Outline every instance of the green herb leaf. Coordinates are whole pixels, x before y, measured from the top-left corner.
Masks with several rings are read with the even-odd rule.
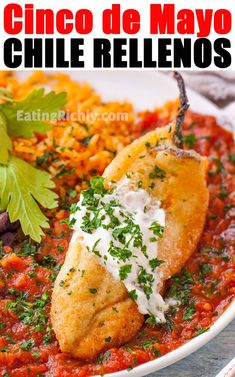
[[[112,241],[110,242],[110,246],[108,250],[108,251],[110,254],[112,256],[124,262],[132,256],[132,254],[130,250],[126,248],[121,248],[114,245]]]
[[[235,154],[230,154],[229,157],[229,161],[234,162],[235,164]]]
[[[22,245],[20,250],[15,252],[18,254],[16,255],[23,257],[31,256],[35,256],[38,252],[38,250],[36,246],[29,243],[26,243]]]
[[[196,140],[197,140],[195,135],[193,134],[189,134],[185,136],[184,137],[184,144],[185,144],[190,148],[192,148],[195,144]]]
[[[152,179],[158,178],[163,179],[166,177],[166,172],[158,166],[157,165],[155,166],[153,171],[149,173],[149,178]]]
[[[104,355],[100,355],[97,360],[97,364],[101,364],[106,360],[108,359],[111,354],[111,353],[110,351],[106,351]]]
[[[160,238],[164,237],[163,236],[164,230],[164,226],[162,226],[156,221],[154,221],[151,225],[149,229],[152,230],[154,235],[159,237]]]
[[[193,338],[198,336],[206,332],[210,329],[210,327],[206,328],[201,327],[197,327],[196,329],[197,331],[193,337]]]
[[[149,317],[146,319],[145,323],[152,325],[156,325],[156,320],[155,316],[151,313],[149,313]]]
[[[13,100],[12,94],[5,88],[3,87],[0,87],[0,99],[7,100],[5,101],[12,102]]]
[[[89,290],[91,294],[96,294],[97,293],[97,289],[95,288],[90,288]]]
[[[54,184],[51,179],[48,173],[38,170],[22,160],[12,155],[7,166],[0,166],[0,211],[8,211],[11,223],[12,222],[19,220],[23,231],[25,235],[29,235],[35,242],[40,242],[43,233],[42,228],[48,228],[48,221],[47,219],[40,209],[39,204],[46,208],[55,208],[57,205],[56,201],[57,195],[49,189],[54,188]]]
[[[119,275],[121,280],[125,280],[130,272],[131,272],[132,266],[133,265],[125,265],[121,267],[120,267],[119,271]]]
[[[134,301],[136,301],[138,298],[138,296],[136,292],[136,289],[129,291],[128,294],[130,298]]]
[[[149,264],[152,269],[152,271],[153,271],[162,264],[165,263],[163,260],[159,260],[158,258],[155,258],[151,260],[150,259]]]
[[[173,282],[168,292],[168,296],[173,298],[179,301],[183,304],[186,305],[188,304],[191,290],[191,286],[195,283],[191,273],[190,271],[184,268],[179,276],[178,274],[172,276]]]
[[[34,134],[34,132],[44,133],[51,129],[51,126],[43,120],[50,120],[53,112],[53,119],[58,119],[58,111],[61,107],[65,105],[66,101],[66,93],[64,92],[57,94],[53,91],[44,96],[44,88],[35,90],[27,97],[22,101],[17,102],[13,103],[6,103],[0,105],[0,109],[3,113],[7,119],[7,128],[9,136],[24,137],[32,137]],[[47,114],[47,119],[45,119],[45,114]],[[35,120],[34,113],[36,116],[36,120]]]
[[[8,162],[9,158],[9,153],[12,149],[12,143],[7,133],[7,125],[5,116],[0,111],[0,138],[1,142],[0,153],[0,164],[4,164],[5,166]]]
[[[149,300],[152,293],[152,285],[154,281],[154,279],[153,275],[149,273],[141,266],[140,272],[138,274],[138,282],[140,286],[144,291],[144,292]]]
[[[214,163],[215,161],[216,167],[212,170],[211,170],[208,172],[209,176],[213,176],[218,173],[219,173],[223,172],[221,173],[227,174],[227,172],[224,168],[222,161],[218,158],[213,158]]]
[[[104,185],[104,178],[101,176],[96,176],[91,179],[90,184],[91,189],[93,190],[95,194],[98,194],[103,195],[107,193],[107,190],[105,190]]]
[[[34,345],[35,343],[33,339],[29,339],[28,341],[25,340],[21,342],[20,346],[22,350],[26,351],[30,351]]]
[[[79,141],[86,147],[88,147],[89,144],[91,139],[92,139],[93,135],[89,135],[91,136],[88,136],[81,140]]]
[[[203,276],[204,275],[205,275],[211,272],[212,270],[212,266],[206,263],[200,265],[200,270]]]
[[[49,302],[49,295],[46,291],[42,296],[37,298],[34,302],[30,301],[26,301],[27,294],[13,289],[10,293],[15,296],[15,301],[8,301],[6,305],[6,309],[10,309],[13,313],[17,315],[20,320],[26,325],[32,327],[33,332],[37,332],[45,330],[50,331],[48,324],[48,315],[46,310],[46,306]]]
[[[192,320],[193,316],[196,312],[195,305],[194,301],[190,301],[184,312],[183,320],[188,321]]]

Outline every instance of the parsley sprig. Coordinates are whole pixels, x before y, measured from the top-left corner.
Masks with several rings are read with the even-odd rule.
[[[11,222],[19,220],[23,231],[25,235],[29,235],[35,241],[40,242],[41,238],[44,234],[42,228],[48,228],[48,220],[41,210],[39,206],[50,209],[57,207],[57,196],[52,190],[55,186],[49,174],[35,168],[29,164],[12,154],[13,145],[10,137],[31,137],[37,132],[43,134],[52,128],[50,124],[40,120],[34,120],[33,114],[37,112],[37,119],[43,119],[42,114],[47,113],[49,119],[53,112],[53,119],[57,119],[59,108],[66,103],[66,93],[62,93],[56,94],[54,91],[44,96],[44,89],[39,89],[34,91],[22,101],[14,101],[10,93],[5,90],[0,91],[0,98],[5,100],[5,103],[0,104],[0,211],[7,211]],[[27,118],[18,119],[18,113],[27,114]]]

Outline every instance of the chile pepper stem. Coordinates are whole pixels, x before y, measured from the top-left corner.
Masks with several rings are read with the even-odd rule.
[[[177,116],[176,121],[176,132],[174,136],[174,141],[177,147],[182,148],[183,148],[183,143],[182,126],[185,116],[186,113],[189,107],[189,104],[185,86],[184,80],[180,73],[176,71],[173,72],[173,77],[176,79],[179,91],[180,105]]]

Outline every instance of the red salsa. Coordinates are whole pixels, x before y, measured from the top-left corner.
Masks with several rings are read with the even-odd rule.
[[[179,274],[172,277],[167,284],[166,295],[179,300],[181,304],[168,311],[166,325],[152,325],[148,319],[142,328],[131,342],[119,348],[112,348],[101,354],[94,362],[85,364],[61,353],[50,324],[50,300],[53,283],[64,259],[71,235],[70,230],[61,221],[68,213],[64,204],[51,222],[51,229],[41,244],[35,244],[24,241],[13,248],[2,245],[0,249],[0,374],[5,377],[23,377],[27,376],[40,377],[48,375],[55,377],[83,377],[114,372],[125,369],[129,369],[172,351],[192,338],[208,330],[231,302],[235,295],[235,151],[232,134],[217,126],[215,117],[203,116],[189,112],[183,127],[184,141],[185,148],[194,149],[202,155],[208,156],[209,165],[208,174],[208,185],[210,193],[210,203],[205,228],[196,251]],[[142,114],[142,119],[132,132],[136,136],[155,127],[160,127],[167,123],[169,119],[162,119],[157,112]]]

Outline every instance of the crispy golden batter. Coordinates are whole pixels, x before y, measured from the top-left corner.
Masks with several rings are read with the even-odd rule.
[[[205,179],[206,161],[193,151],[184,151],[177,148],[173,145],[172,137],[175,131],[174,124],[147,134],[124,149],[113,161],[106,170],[104,174],[106,184],[111,181],[118,181],[128,173],[133,173],[130,185],[136,186],[136,182],[142,180],[144,188],[161,201],[161,206],[166,210],[166,225],[163,238],[158,241],[158,257],[166,262],[159,267],[162,272],[162,290],[166,280],[182,268],[194,250],[200,237],[204,224],[208,203],[208,192]],[[52,298],[51,321],[62,351],[82,359],[90,359],[106,348],[120,345],[131,339],[141,327],[143,322],[143,316],[138,311],[136,304],[128,297],[128,293],[122,282],[116,281],[101,265],[98,258],[90,253],[81,244],[78,239],[73,239],[67,254],[65,262],[56,280]],[[149,179],[149,174],[154,171],[156,165],[166,173],[164,179],[159,178]],[[97,288],[97,294],[92,293],[92,287]],[[151,189],[149,187],[154,181],[155,187]]]
[[[122,344],[135,335],[136,331],[141,327],[143,321],[143,317],[138,311],[137,307],[128,296],[125,286],[120,281],[115,281],[112,277],[101,265],[97,257],[87,251],[79,242],[79,240],[75,240],[71,245],[68,251],[65,263],[56,281],[52,299],[52,308],[51,315],[52,323],[58,339],[62,351],[67,352],[75,357],[84,358],[92,358],[101,350],[105,347]],[[59,284],[61,280],[65,282],[62,290]],[[92,288],[98,289],[96,294],[91,292]],[[75,268],[76,272],[70,272],[71,268]],[[110,337],[111,341],[104,340]]]

